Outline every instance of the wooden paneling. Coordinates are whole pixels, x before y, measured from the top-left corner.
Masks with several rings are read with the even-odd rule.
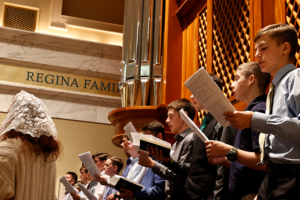
[[[213,69],[212,61],[213,59],[213,51],[211,50],[213,45],[213,0],[208,0],[207,3],[207,71],[208,73],[212,73]]]
[[[198,60],[198,54],[199,50],[198,45],[195,41],[199,40],[198,39],[198,36],[199,20],[197,15],[195,15],[192,22],[190,23],[186,20],[183,25],[185,27],[182,34],[183,34],[182,47],[182,86],[181,97],[189,99],[191,95],[190,91],[183,85],[186,80],[197,71],[199,67]]]
[[[168,104],[174,100],[181,98],[182,80],[181,82],[182,76],[182,28],[179,20],[176,14],[177,9],[178,11],[178,6],[176,1],[166,1],[165,16],[164,47],[163,53],[164,57],[163,62],[163,77],[162,81],[163,87],[162,104]]]

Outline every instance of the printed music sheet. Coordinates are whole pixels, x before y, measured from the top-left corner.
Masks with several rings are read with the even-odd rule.
[[[214,117],[215,119],[219,121],[224,128],[230,125],[228,121],[225,120],[225,116],[223,116],[223,113],[229,111],[234,111],[236,110],[229,100],[227,99],[223,93],[212,79],[204,68],[200,68],[197,72],[192,75],[184,84],[189,90],[201,103]]]

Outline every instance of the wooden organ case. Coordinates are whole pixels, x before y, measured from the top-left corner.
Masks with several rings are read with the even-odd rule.
[[[189,99],[191,93],[182,85],[186,80],[202,66],[210,73],[216,74],[223,81],[223,90],[224,94],[233,104],[237,110],[244,110],[246,106],[244,103],[236,101],[229,87],[233,82],[237,66],[246,62],[255,61],[255,48],[254,38],[258,30],[270,24],[279,23],[286,23],[295,27],[298,32],[298,39],[300,32],[300,0],[203,0],[162,0],[163,25],[162,29],[163,39],[161,43],[162,49],[161,56],[161,80],[159,88],[157,104],[144,105],[140,104],[131,105],[112,111],[108,116],[110,121],[115,127],[115,137],[111,140],[115,145],[119,146],[121,136],[124,132],[123,127],[131,120],[138,130],[144,124],[157,119],[165,125],[167,141],[173,142],[174,133],[171,133],[165,122],[167,116],[166,105],[176,99],[185,98]],[[299,47],[295,57],[295,63],[297,67],[300,65],[299,53]],[[198,124],[202,122],[203,113],[199,113],[197,120]]]

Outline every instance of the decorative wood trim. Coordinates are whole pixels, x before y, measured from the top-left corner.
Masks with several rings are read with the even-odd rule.
[[[213,47],[212,49],[213,43],[213,0],[207,0],[207,69],[206,69],[208,73],[212,73],[213,69]]]
[[[115,135],[112,139],[113,144],[117,146],[120,146],[120,141],[124,132],[125,132],[123,128],[127,123],[132,122],[137,131],[140,131],[141,127],[145,124],[153,121],[156,120],[160,122],[164,125],[166,133],[165,136],[165,140],[171,143],[174,143],[174,137],[175,133],[171,133],[169,128],[167,124],[166,125],[167,113],[166,105],[160,104],[162,105],[156,106],[137,106],[121,108],[112,111],[108,114],[108,118],[111,123],[115,128]]]

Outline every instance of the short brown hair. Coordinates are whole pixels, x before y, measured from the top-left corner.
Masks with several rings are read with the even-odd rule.
[[[258,63],[256,62],[248,62],[250,63],[245,63],[237,67],[237,70],[240,70],[243,75],[246,79],[247,78],[252,75],[254,75],[258,82],[258,86],[260,90],[260,91],[264,93],[271,79],[271,75],[268,73],[264,73],[262,72],[260,67]]]
[[[181,99],[177,100],[176,100],[170,103],[166,108],[168,111],[171,107],[172,108],[177,111],[179,112],[183,107],[184,111],[187,111],[188,115],[191,120],[193,120],[195,116],[195,108],[192,103],[188,100],[184,98]]]
[[[297,48],[298,40],[297,36],[297,32],[295,28],[286,24],[280,23],[276,24],[269,25],[259,30],[256,35],[254,39],[255,42],[261,37],[266,34],[271,38],[275,40],[278,46],[284,43],[284,42],[288,42],[290,44],[291,50],[290,55],[289,53],[290,58],[293,58],[295,55]]]
[[[112,163],[113,166],[117,166],[118,167],[118,171],[119,173],[122,169],[124,164],[123,160],[119,157],[115,156],[111,156],[111,157],[106,158],[109,159],[110,159]]]
[[[92,156],[93,160],[96,156],[97,157],[101,160],[99,161],[107,160],[107,159],[110,155],[108,153],[104,152],[95,152]]]
[[[123,138],[127,138],[127,140],[130,140],[127,134],[125,132],[122,136],[122,140]]]
[[[214,74],[210,73],[209,74],[210,76],[220,89],[222,92],[222,85],[223,87],[222,82],[218,76]]]
[[[88,173],[88,171],[86,167],[85,166],[82,166],[82,168],[81,166],[79,171],[80,173],[83,169],[85,173]]]
[[[75,185],[77,181],[78,177],[76,173],[74,172],[67,172],[66,174],[72,175],[71,176],[73,181],[74,180],[75,181],[73,185]]]
[[[157,137],[157,136],[160,132],[163,136],[163,140],[164,138],[165,131],[164,129],[164,125],[161,123],[157,121],[152,121],[152,122],[145,124],[141,129],[142,131],[146,131],[148,130],[153,134],[154,134],[155,137]]]

